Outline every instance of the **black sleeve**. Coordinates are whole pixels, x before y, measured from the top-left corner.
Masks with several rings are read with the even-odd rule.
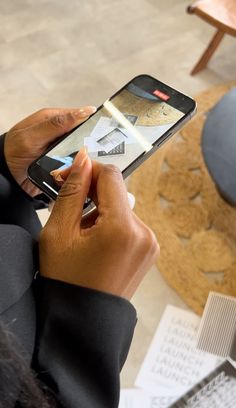
[[[55,392],[60,402],[67,408],[113,408],[118,407],[120,390],[119,374],[127,356],[136,322],[136,312],[131,303],[122,298],[101,292],[68,284],[53,280],[40,278],[40,289],[41,295],[39,316],[40,324],[37,337],[37,345],[34,361],[41,380]]]
[[[12,175],[8,167],[5,157],[4,150],[4,146],[5,138],[6,134],[4,134],[0,136],[0,175],[3,175],[8,181],[16,191],[21,191],[21,193],[28,197],[28,200],[30,200],[36,210],[38,209],[45,208],[47,207],[50,200],[43,193],[34,198],[35,199],[32,198],[22,191],[21,187],[18,184]]]

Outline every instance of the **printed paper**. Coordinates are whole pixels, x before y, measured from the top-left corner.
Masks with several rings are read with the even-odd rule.
[[[149,394],[142,390],[134,389],[124,389],[122,390],[121,391],[119,408],[163,408],[170,405],[173,401],[173,397],[153,396]]]
[[[166,397],[171,395],[175,400],[181,396],[210,372],[222,361],[218,357],[196,349],[196,336],[198,327],[200,322],[200,318],[192,312],[186,311],[168,304],[163,315],[149,350],[136,380],[135,385],[143,389],[148,391],[153,395]]]

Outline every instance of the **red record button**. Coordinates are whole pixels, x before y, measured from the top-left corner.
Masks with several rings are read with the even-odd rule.
[[[153,91],[153,94],[160,98],[161,99],[165,101],[166,101],[171,97],[161,91],[157,89],[158,90]]]

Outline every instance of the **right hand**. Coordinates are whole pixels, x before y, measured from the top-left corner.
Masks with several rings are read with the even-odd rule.
[[[144,276],[154,262],[159,252],[159,247],[153,232],[134,214],[130,208],[127,197],[127,193],[121,173],[116,167],[109,165],[103,165],[96,162],[92,164],[86,152],[82,150],[76,157],[72,166],[71,171],[61,189],[49,219],[41,233],[39,245],[40,263],[40,274],[45,277],[110,293],[130,299]],[[96,216],[92,215],[87,223],[82,222],[83,204],[90,191],[97,206]]]

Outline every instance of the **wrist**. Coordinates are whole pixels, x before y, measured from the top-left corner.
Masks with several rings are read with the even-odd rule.
[[[12,186],[23,194],[29,199],[32,200],[30,196],[25,192],[17,182],[13,176],[8,166],[5,155],[4,148],[6,133],[2,135],[0,135],[0,175],[1,173],[4,177],[4,178],[8,180]]]

